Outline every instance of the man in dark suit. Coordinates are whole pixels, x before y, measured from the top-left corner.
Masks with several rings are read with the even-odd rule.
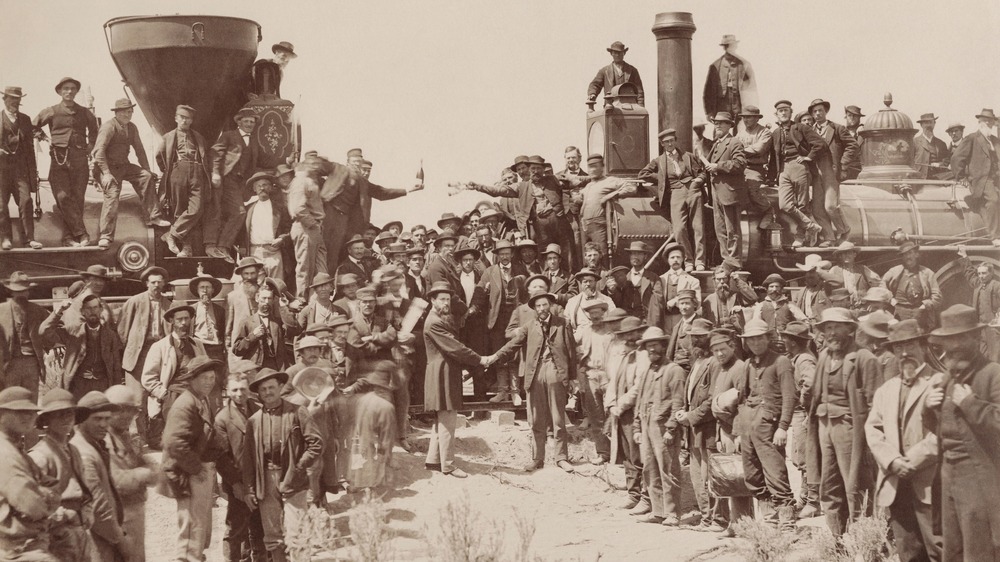
[[[798,226],[792,246],[799,247],[806,243],[806,235],[810,237],[809,245],[814,245],[813,237],[824,229],[807,212],[810,207],[810,196],[811,174],[817,162],[830,160],[830,148],[819,135],[811,128],[793,121],[793,112],[791,102],[780,99],[774,106],[778,125],[771,138],[772,142],[768,165],[768,184],[778,184],[778,203],[781,216]]]
[[[947,180],[952,178],[953,174],[949,169],[951,153],[944,141],[934,135],[934,128],[938,117],[931,113],[921,115],[917,122],[921,128],[920,132],[914,136],[914,165],[922,178],[927,179],[934,179]]]
[[[62,320],[62,313],[73,304],[68,300],[53,311],[40,326],[39,330],[44,338],[63,348],[61,363],[62,370],[57,380],[45,380],[46,391],[52,388],[64,388],[73,393],[77,401],[90,391],[104,392],[110,386],[125,382],[121,363],[122,347],[118,335],[111,326],[101,323],[101,300],[95,295],[89,295],[83,302],[82,314],[85,321],[84,330],[72,334],[65,329]]]
[[[424,295],[429,286],[424,271],[426,248],[418,245],[407,250],[407,270],[404,276],[406,289],[408,298],[424,298]]]
[[[514,309],[525,299],[523,280],[523,270],[519,273],[516,267],[512,264],[513,246],[509,241],[503,240],[496,243],[495,252],[497,263],[486,269],[479,281],[473,301],[476,309],[485,312],[486,352],[493,353],[501,349],[507,341],[504,333]],[[517,368],[510,360],[494,363],[492,370],[496,378],[498,393],[490,402],[498,403],[519,396]]]
[[[453,253],[460,266],[459,276],[460,282],[459,292],[454,295],[455,299],[460,300],[469,307],[461,322],[460,341],[478,354],[489,353],[487,322],[489,314],[489,304],[478,287],[483,275],[478,269],[481,255],[477,248],[462,247]],[[480,367],[469,368],[473,383],[474,395],[477,402],[485,400],[492,376],[487,376],[485,370]]]
[[[276,191],[273,176],[265,172],[259,172],[246,181],[246,186],[252,190],[257,199],[246,206],[245,215],[242,211],[240,216],[245,216],[244,234],[242,243],[245,255],[253,257],[260,261],[267,277],[284,280],[294,279],[295,256],[291,238],[292,219],[283,198],[273,196]],[[290,269],[292,275],[287,275]]]
[[[202,136],[191,127],[195,116],[194,108],[184,105],[178,105],[175,115],[177,127],[165,135],[157,151],[156,160],[163,176],[173,220],[172,228],[162,236],[170,251],[179,257],[191,257],[192,250],[187,238],[202,217],[204,199],[211,197],[212,186],[210,180],[214,154]]]
[[[255,300],[257,305],[257,312],[245,318],[234,335],[233,351],[236,356],[254,361],[258,365],[275,369],[282,369],[294,363],[285,344],[286,333],[296,330],[295,319],[285,306],[277,302],[278,296],[271,287],[266,285],[257,289]]]
[[[663,149],[663,153],[648,163],[638,174],[638,180],[656,181],[656,192],[654,200],[661,214],[670,220],[675,239],[680,243],[689,260],[693,259],[692,267],[699,264],[703,270],[706,262],[703,226],[703,188],[708,178],[701,161],[693,154],[677,147],[677,135],[675,129],[667,129],[659,133],[660,143]]]
[[[977,117],[978,123],[978,131],[965,137],[954,152],[951,163],[957,179],[968,181],[972,195],[969,207],[982,215],[988,235],[995,247],[1000,247],[1000,156],[997,151],[1000,140],[990,132],[998,120],[992,109],[983,109]]]
[[[428,262],[426,269],[427,282],[433,285],[443,282],[448,283],[453,293],[458,294],[461,289],[461,281],[458,273],[459,267],[454,258],[453,253],[457,245],[458,238],[446,231],[434,241],[437,252]],[[467,308],[463,300],[454,299],[450,304],[450,308],[456,327],[460,327],[460,321],[465,315]]]
[[[39,383],[45,376],[44,355],[44,340],[40,332],[40,326],[48,315],[46,310],[28,300],[30,289],[34,284],[28,282],[28,276],[22,272],[13,272],[8,280],[1,282],[10,294],[10,299],[0,304],[0,387],[19,386],[28,390],[34,399],[38,397]]]
[[[831,157],[829,164],[824,160],[816,162],[817,177],[814,182],[813,212],[824,229],[824,237],[830,245],[837,244],[845,240],[850,230],[840,209],[840,182],[847,179],[847,170],[855,159],[858,148],[856,141],[845,126],[828,120],[827,115],[831,104],[821,98],[813,101],[807,109],[814,119],[814,128],[817,134],[822,137],[830,149]],[[823,222],[823,218],[828,218],[836,232],[829,230]]]
[[[3,92],[4,114],[0,122],[0,249],[7,250],[12,248],[12,231],[8,208],[9,199],[14,198],[17,204],[20,224],[24,234],[24,244],[33,249],[40,249],[42,244],[34,240],[33,200],[31,194],[37,187],[37,166],[33,144],[34,131],[30,119],[19,111],[21,99],[24,95],[20,87],[6,87]]]
[[[567,472],[573,472],[574,468],[568,460],[568,434],[566,428],[566,405],[569,394],[569,386],[577,382],[577,364],[576,347],[572,329],[565,318],[552,313],[552,308],[556,303],[556,297],[550,293],[539,293],[528,299],[528,306],[534,309],[537,318],[517,330],[515,336],[494,356],[501,361],[518,349],[523,348],[522,357],[533,439],[532,460],[523,470],[530,472],[542,468],[545,461],[545,448],[547,430],[551,425],[555,448],[556,465]]]
[[[349,240],[345,244],[347,254],[336,270],[337,277],[348,273],[353,274],[357,277],[360,283],[367,284],[370,280],[372,272],[367,269],[363,260],[366,250],[362,235],[355,235]]]
[[[352,322],[348,337],[348,344],[356,353],[356,357],[362,361],[373,362],[380,360],[392,360],[392,349],[397,340],[397,332],[391,323],[391,318],[380,311],[374,288],[365,287],[357,290],[357,296],[359,303],[359,314],[352,317]]]
[[[742,144],[731,132],[735,124],[731,115],[726,112],[720,112],[715,117],[714,122],[716,130],[715,142],[709,153],[709,162],[705,167],[710,176],[713,189],[715,230],[723,262],[732,269],[741,269],[742,239],[740,221],[740,213],[747,205],[749,201],[744,172],[746,161]]]
[[[948,144],[948,149],[950,154],[953,154],[958,147],[959,144],[964,137],[965,126],[957,122],[952,122],[945,131],[949,136],[951,140]]]
[[[257,116],[251,108],[241,108],[233,118],[237,125],[236,129],[223,131],[212,148],[214,155],[211,180],[212,184],[211,196],[206,198],[205,205],[206,216],[212,216],[213,220],[204,222],[204,238],[206,255],[234,262],[229,251],[234,245],[242,224],[245,210],[243,203],[249,196],[245,191],[245,184],[256,168],[257,146],[252,140],[251,136],[257,122]]]
[[[706,119],[710,122],[718,112],[728,112],[738,119],[746,105],[757,105],[757,96],[755,76],[748,61],[736,54],[739,42],[734,35],[725,34],[719,44],[724,50],[724,54],[710,65],[703,92],[703,103]]]
[[[610,94],[612,88],[621,84],[630,83],[636,87],[637,93],[637,102],[640,106],[644,106],[644,93],[641,79],[638,70],[633,66],[624,62],[624,57],[628,50],[621,41],[615,41],[607,50],[611,55],[612,63],[600,69],[595,77],[588,86],[587,95],[588,101],[595,101],[598,95],[603,90],[606,95]]]

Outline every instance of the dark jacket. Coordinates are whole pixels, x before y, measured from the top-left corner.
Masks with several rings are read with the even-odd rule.
[[[708,158],[711,163],[718,164],[719,168],[710,175],[712,183],[715,204],[747,206],[748,198],[748,192],[746,187],[744,171],[746,164],[746,159],[741,142],[734,136],[730,134],[714,142]]]
[[[232,351],[238,357],[249,359],[262,366],[270,366],[276,369],[281,369],[294,363],[293,357],[289,354],[287,346],[283,344],[287,336],[294,336],[299,329],[293,315],[285,309],[280,310],[280,320],[274,313],[269,319],[268,331],[271,337],[271,348],[269,353],[265,353],[265,338],[257,339],[253,334],[254,330],[261,324],[260,315],[256,313],[244,318],[239,328],[234,335]],[[265,357],[273,357],[276,367],[265,363]]]
[[[163,174],[164,182],[168,181],[175,164],[177,141],[177,131],[174,129],[165,134],[162,141],[158,147],[156,155],[156,162]],[[188,133],[194,140],[197,147],[197,152],[206,176],[206,181],[210,179],[214,160],[214,153],[210,149],[202,135],[194,129],[190,129]]]
[[[295,405],[283,399],[279,412],[282,435],[280,457],[282,479],[278,486],[278,491],[283,494],[292,494],[309,489],[309,477],[306,470],[321,458],[323,442],[319,429],[305,407]],[[243,471],[243,482],[247,484],[259,500],[263,500],[265,488],[264,480],[267,476],[264,464],[264,448],[261,427],[264,412],[261,408],[247,420],[245,442],[249,448],[244,456]]]
[[[227,176],[235,171],[244,174],[245,177],[240,178],[240,189],[244,188],[242,182],[249,178],[257,166],[258,146],[254,139],[252,133],[249,145],[244,145],[239,128],[221,132],[217,141],[211,148],[214,155],[212,172],[223,177]],[[241,159],[245,160],[241,164]]]
[[[68,389],[71,384],[87,354],[86,344],[87,340],[87,332],[86,327],[79,335],[71,335],[65,328],[62,321],[62,308],[56,308],[42,323],[39,329],[44,338],[55,344],[61,344],[65,346],[65,352],[61,377],[59,381],[49,381],[50,386]],[[107,324],[99,324],[100,353],[105,367],[108,382],[112,385],[124,383],[124,373],[121,363],[123,349],[117,333]]]
[[[504,283],[500,265],[493,265],[486,269],[479,281],[473,302],[481,310],[486,311],[486,328],[491,329],[497,328],[498,320],[504,325],[498,327],[503,330],[510,318],[500,318],[499,314],[504,297]],[[527,297],[523,276],[516,275],[517,270],[512,263],[511,268],[511,278],[508,283],[513,285],[515,306],[525,301]],[[461,293],[461,286],[458,291]]]
[[[688,440],[688,446],[694,448],[706,447],[710,449],[714,448],[716,437],[716,424],[712,408],[713,391],[720,371],[717,360],[713,357],[705,357],[693,364],[689,378],[694,380],[684,380],[683,401],[683,409],[686,413],[683,419],[679,421],[680,425],[684,426]]]
[[[856,141],[845,126],[828,120],[823,134],[818,136],[824,139],[831,151],[834,170],[838,175],[838,180],[844,169],[850,166],[854,160],[858,147]]]
[[[798,123],[791,123],[786,134],[790,136],[798,151],[797,156],[808,157],[814,164],[824,157],[830,157],[830,149],[823,139],[811,128]],[[771,147],[768,166],[768,183],[776,185],[779,174],[783,169],[785,160],[782,153],[782,125],[777,125],[771,137]]]
[[[913,139],[914,149],[914,166],[920,174],[920,177],[926,179],[936,179],[937,174],[943,172],[947,173],[951,157],[951,153],[944,141],[936,137],[932,137],[931,141],[927,140],[922,133],[918,133]],[[938,163],[945,167],[939,168],[933,168],[930,166],[931,162]]]
[[[654,195],[654,201],[658,204],[661,213],[669,217],[670,213],[671,189],[671,179],[668,172],[667,154],[661,154],[649,162],[637,175],[637,179],[656,182],[656,191]],[[708,176],[701,161],[693,153],[681,151],[680,161],[682,164],[683,172],[680,178],[672,178],[688,185],[697,178],[706,183]]]
[[[218,437],[224,448],[224,452],[219,457],[217,463],[217,469],[222,480],[223,485],[232,490],[234,486],[244,484],[242,471],[245,462],[246,448],[245,441],[248,417],[243,414],[235,405],[227,402],[220,410],[214,419],[214,427]],[[259,408],[254,402],[247,400],[247,412],[251,417]],[[238,497],[237,500],[242,501],[242,497]]]
[[[37,165],[34,147],[34,129],[28,116],[19,112],[16,118],[16,123],[10,123],[6,117],[0,117],[0,146],[7,154],[0,155],[0,160],[5,164],[14,164],[16,170],[18,166],[25,173],[32,189],[37,189]]]
[[[743,371],[738,377],[744,386],[740,393],[741,401],[749,401],[749,406],[757,406],[763,410],[762,420],[777,422],[778,428],[787,430],[790,425],[797,395],[792,364],[786,356],[778,354],[769,349],[757,362],[757,357],[752,357],[743,364]],[[761,371],[756,392],[751,387],[751,369]]]
[[[674,363],[666,363],[659,366],[650,366],[644,373],[640,374],[637,384],[637,396],[635,404],[635,416],[632,423],[633,432],[641,431],[643,425],[656,424],[665,433],[672,433],[677,427],[677,423],[674,417],[674,413],[683,409],[685,373],[683,369]]]
[[[29,301],[19,303],[24,309],[25,317],[31,336],[31,344],[38,364],[39,372],[44,373],[45,369],[44,365],[45,341],[41,331],[41,326],[48,316],[46,309]],[[0,304],[0,375],[5,374],[6,368],[14,351],[13,347],[16,334],[15,331],[13,302],[9,300]]]
[[[638,70],[633,66],[623,61],[621,79],[616,74],[612,63],[600,69],[589,85],[587,92],[588,98],[595,97],[600,94],[603,88],[605,95],[609,94],[614,86],[625,83],[630,83],[636,86],[637,94],[637,102],[640,106],[644,104],[644,92],[642,82]]]
[[[517,350],[523,347],[523,360],[524,388],[530,388],[537,371],[543,349],[543,342],[550,351],[559,383],[577,379],[577,365],[576,346],[573,331],[567,319],[550,311],[549,326],[547,333],[543,331],[541,323],[537,317],[518,330],[512,339],[495,354],[504,359],[508,358]]]
[[[480,186],[479,191],[497,197],[507,197],[516,199],[516,204],[514,208],[514,216],[518,229],[525,234],[529,233],[528,225],[536,203],[533,194],[532,181],[524,181],[508,186],[497,185],[491,186]],[[562,192],[558,180],[553,176],[547,176],[539,180],[543,195],[552,207],[552,212],[557,216],[564,216],[564,211],[562,200]]]
[[[992,135],[988,141],[981,133],[977,132],[964,137],[960,142],[952,157],[951,166],[956,174],[957,179],[965,179],[969,180],[972,196],[976,199],[982,199],[987,186],[991,184],[995,187],[1000,183],[996,170],[991,167],[993,161],[1000,159],[997,152],[997,147],[1000,147],[1000,139]]]
[[[459,341],[456,328],[449,318],[443,318],[431,309],[425,321],[423,335],[427,360],[425,379],[424,408],[427,412],[458,410],[463,407],[462,366],[472,367],[480,364],[480,356]]]
[[[122,307],[119,314],[117,327],[118,333],[125,347],[122,362],[123,369],[128,372],[139,371],[143,370],[143,365],[137,363],[143,347],[146,342],[146,337],[149,327],[151,300],[150,293],[148,291],[130,297]],[[161,315],[169,309],[172,301],[161,295],[159,302]],[[161,337],[169,334],[171,329],[169,323],[161,319],[160,330]]]
[[[274,239],[282,242],[282,249],[291,248],[290,228],[292,224],[292,220],[288,212],[285,204],[278,199],[272,199],[272,236]],[[245,223],[245,227],[243,231],[243,243],[244,249],[249,255],[250,251],[250,238],[251,222],[257,201],[255,201],[246,206]]]

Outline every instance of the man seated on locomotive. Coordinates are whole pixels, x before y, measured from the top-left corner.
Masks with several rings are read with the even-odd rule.
[[[914,144],[915,154],[914,165],[923,178],[945,180],[951,179],[955,176],[949,169],[951,153],[944,141],[934,135],[934,130],[938,117],[931,113],[921,115],[917,122],[922,130],[914,138]]]

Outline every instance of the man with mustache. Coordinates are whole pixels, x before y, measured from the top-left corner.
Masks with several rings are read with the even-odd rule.
[[[1000,323],[1000,282],[990,262],[984,260],[974,265],[968,258],[967,249],[963,246],[959,246],[959,262],[964,268],[966,277],[973,289],[972,307],[977,310],[979,321],[985,324],[995,324]],[[981,350],[986,357],[993,361],[1000,361],[1000,334],[996,329],[982,330]]]

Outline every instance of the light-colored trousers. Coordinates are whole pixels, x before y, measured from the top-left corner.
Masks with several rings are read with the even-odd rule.
[[[190,494],[185,497],[176,499],[177,507],[177,517],[179,529],[176,560],[188,562],[205,562],[205,550],[210,546],[212,526],[213,489],[216,476],[215,463],[202,463],[202,468],[199,473],[191,476],[189,481],[190,489]]]
[[[447,473],[453,470],[454,453],[452,448],[457,422],[457,412],[452,410],[440,411],[436,411],[436,418],[431,429],[430,440],[426,461],[427,464],[440,464],[442,473]]]
[[[264,537],[264,544],[267,551],[286,550],[286,534],[296,533],[307,511],[307,490],[302,490],[284,498],[278,490],[278,486],[282,479],[282,472],[281,468],[267,469],[264,494],[259,506]]]

